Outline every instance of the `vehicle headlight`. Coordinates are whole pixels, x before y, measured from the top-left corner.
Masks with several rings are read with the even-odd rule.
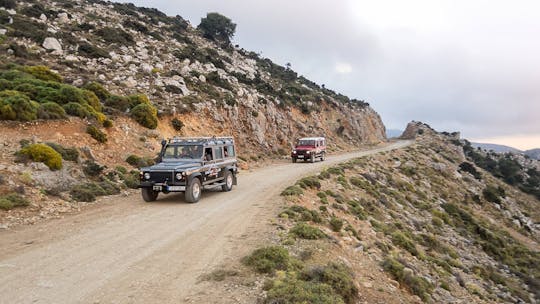
[[[310,154],[310,151],[307,151],[306,154]]]
[[[143,174],[144,178],[144,179],[149,180],[150,178],[150,173],[148,172],[146,172]]]
[[[176,178],[177,180],[181,180],[183,178],[183,174],[181,173],[176,173]]]
[[[298,152],[295,150],[293,150],[292,153],[295,154]]]

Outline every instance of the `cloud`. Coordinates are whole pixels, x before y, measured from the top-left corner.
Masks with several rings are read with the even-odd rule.
[[[351,65],[347,63],[337,63],[335,66],[335,71],[340,74],[348,74],[352,72],[352,70],[353,70]]]

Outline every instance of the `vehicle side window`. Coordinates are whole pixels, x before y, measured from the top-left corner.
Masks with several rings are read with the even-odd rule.
[[[232,146],[228,146],[224,147],[225,157],[234,157],[235,155],[234,146],[230,145]]]
[[[215,159],[222,159],[223,157],[223,148],[221,147],[215,147],[214,150]]]
[[[209,161],[213,160],[212,152],[212,148],[205,148],[204,153],[205,151],[204,156],[204,160]]]

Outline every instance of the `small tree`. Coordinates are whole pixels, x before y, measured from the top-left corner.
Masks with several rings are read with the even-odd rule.
[[[207,13],[206,18],[202,18],[200,23],[197,28],[202,32],[204,37],[212,40],[226,44],[230,44],[230,40],[233,36],[235,32],[236,28],[236,24],[232,22],[229,18],[218,13]]]

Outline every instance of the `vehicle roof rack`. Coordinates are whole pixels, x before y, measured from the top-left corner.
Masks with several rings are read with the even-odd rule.
[[[231,145],[234,141],[234,138],[231,136],[217,137],[213,136],[215,137],[174,137],[169,139],[168,142],[171,143],[195,144],[213,143],[214,144],[225,144],[230,143]]]

